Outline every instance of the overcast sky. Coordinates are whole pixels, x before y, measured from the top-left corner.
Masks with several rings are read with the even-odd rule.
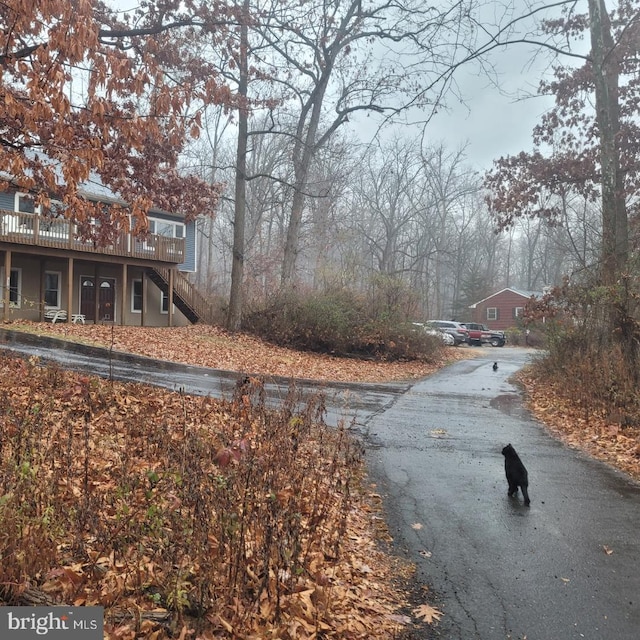
[[[505,48],[495,50],[490,54],[489,63],[493,65],[495,73],[493,84],[486,75],[479,75],[474,63],[467,63],[456,70],[454,78],[461,101],[452,92],[445,97],[449,109],[442,109],[433,118],[427,128],[427,142],[434,144],[444,143],[447,148],[454,151],[466,144],[467,163],[480,172],[491,168],[493,161],[503,156],[515,154],[533,149],[532,133],[534,126],[540,122],[541,116],[553,106],[553,98],[546,96],[538,96],[537,92],[541,79],[551,77],[551,64],[582,64],[579,60],[565,56],[554,61],[549,51],[531,44],[512,44]],[[584,50],[588,48],[588,40],[577,43],[572,41],[573,50]],[[527,0],[513,0],[514,5],[525,7]],[[578,4],[584,4],[584,0],[577,0]],[[557,18],[557,11],[550,13]]]
[[[467,164],[481,172],[490,169],[493,161],[501,157],[531,150],[533,146],[532,133],[534,126],[540,122],[540,117],[554,104],[551,97],[535,95],[541,79],[549,70],[549,61],[542,59],[534,60],[532,51],[523,47],[519,50],[514,47],[513,51],[495,56],[495,62],[500,88],[491,83],[487,77],[474,75],[472,67],[458,69],[455,76],[460,100],[453,93],[446,97],[448,109],[440,109],[427,126],[425,142],[435,146],[442,143],[451,153],[466,145]],[[369,141],[376,132],[376,118],[362,116],[351,121],[357,134],[363,141]],[[410,138],[414,129],[416,136],[422,136],[423,123],[415,125],[397,125],[383,133],[383,138],[394,134]],[[422,113],[415,120],[423,118]]]
[[[502,65],[502,91],[489,83],[487,79],[464,73],[459,74],[458,83],[465,102],[458,105],[450,98],[450,109],[437,114],[426,129],[435,140],[442,139],[448,147],[457,148],[467,143],[466,153],[469,164],[481,170],[490,168],[493,160],[505,155],[511,155],[532,149],[532,130],[539,121],[542,114],[552,106],[552,99],[535,95],[535,90],[545,69],[541,62],[530,69],[527,63],[528,58],[521,55],[519,64],[513,60]],[[525,56],[531,55],[524,51]]]

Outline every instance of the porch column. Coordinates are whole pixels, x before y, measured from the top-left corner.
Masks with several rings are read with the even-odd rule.
[[[45,270],[46,262],[44,258],[41,258],[39,264],[39,321],[42,322],[44,321],[45,306]]]
[[[10,292],[11,257],[11,251],[6,249],[5,254],[4,267],[5,279],[3,293],[3,321],[7,321],[9,318]]]
[[[128,275],[127,264],[123,262],[122,269],[122,275],[121,298],[121,304],[120,323],[123,327],[125,324],[125,318],[126,306],[128,295],[127,296],[128,286]]]
[[[173,304],[174,282],[174,276],[175,272],[173,268],[170,268],[169,271],[168,296],[168,326],[171,327],[173,326]]]
[[[94,284],[95,290],[94,313],[94,324],[98,324],[99,320],[100,291],[99,271],[98,264],[99,263],[95,263],[94,270]]]
[[[68,318],[68,322],[71,322],[71,316],[75,313],[73,303],[73,294],[74,264],[74,260],[71,256],[69,259],[68,257],[67,282],[67,298]],[[79,309],[76,311],[79,313]]]

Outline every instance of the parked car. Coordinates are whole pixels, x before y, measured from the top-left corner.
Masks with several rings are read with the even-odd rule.
[[[432,328],[452,336],[454,340],[454,345],[457,346],[468,341],[468,329],[461,323],[454,321],[431,320],[426,323],[426,325]]]
[[[463,324],[465,325],[469,331],[468,341],[470,345],[476,344],[474,345],[490,344],[494,347],[501,347],[505,345],[506,341],[505,333],[501,331],[491,330],[484,324],[467,322]]]
[[[438,338],[447,346],[455,346],[455,341],[452,335],[448,333],[442,331],[429,326],[423,323],[414,322],[413,325],[428,334]]]
[[[485,325],[475,323],[465,322],[464,325],[469,331],[468,340],[468,344],[472,346],[481,346],[482,344],[489,343],[491,338],[491,333]]]

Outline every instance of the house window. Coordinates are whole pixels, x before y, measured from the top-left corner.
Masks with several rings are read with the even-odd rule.
[[[142,280],[133,280],[132,284],[131,297],[131,312],[136,313],[141,313],[143,306],[143,285]]]
[[[494,321],[498,319],[498,309],[495,307],[488,307],[486,310],[487,321]]]
[[[61,272],[54,272],[46,271],[44,275],[44,300],[45,306],[50,307],[60,308],[61,294],[60,296]]]
[[[16,269],[12,268],[10,272],[9,285],[9,306],[13,308],[21,308],[21,269]],[[0,271],[1,284],[0,289],[2,296],[0,300],[0,306],[4,306],[4,297],[5,277],[4,267]]]
[[[15,195],[15,211],[27,213],[35,213],[36,209],[34,199],[32,196],[24,193],[17,192]]]
[[[33,233],[34,223],[34,217],[32,214],[39,212],[40,208],[35,206],[34,198],[30,195],[17,192],[15,195],[14,207],[15,211],[21,213],[30,215],[16,215],[15,225],[19,227],[14,230],[24,233]]]
[[[524,314],[524,307],[514,307],[513,310],[513,318],[522,318]]]
[[[184,238],[184,224],[180,223],[149,218],[149,232],[156,235],[173,238]]]
[[[163,291],[161,291],[161,313],[164,314],[168,314],[169,302],[169,295]]]

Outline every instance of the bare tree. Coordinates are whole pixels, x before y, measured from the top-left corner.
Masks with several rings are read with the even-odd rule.
[[[359,0],[327,0],[283,7],[280,3],[273,8],[261,29],[261,35],[271,44],[273,79],[280,82],[288,99],[284,106],[294,106],[295,136],[292,143],[291,160],[294,171],[293,196],[282,266],[282,284],[286,286],[294,282],[300,234],[305,202],[310,192],[308,177],[313,157],[343,125],[360,112],[374,112],[391,117],[411,107],[429,112],[439,103],[455,43],[460,41],[462,31],[470,26],[467,3],[459,2],[440,8],[425,5],[421,0],[406,0],[402,3],[380,0],[364,3]],[[436,91],[416,91],[416,87],[432,86],[439,82],[443,83]],[[274,126],[271,131],[279,131],[278,114],[274,113]],[[290,73],[278,73],[280,68],[290,69]],[[438,47],[448,41],[452,48]]]
[[[241,324],[243,289],[245,234],[247,160],[248,122],[249,48],[249,29],[248,24],[249,18],[250,0],[244,0],[239,30],[239,52],[237,57],[238,71],[238,95],[239,99],[238,118],[238,131],[236,153],[235,176],[235,201],[233,250],[230,297],[226,324],[229,331],[239,331]]]
[[[363,159],[363,171],[355,189],[359,214],[357,228],[366,246],[366,251],[376,262],[376,268],[380,273],[391,275],[408,271],[412,265],[407,265],[404,259],[409,253],[407,242],[417,217],[417,212],[410,194],[425,177],[420,175],[422,170],[418,150],[414,142],[396,139],[378,149],[374,148]]]

